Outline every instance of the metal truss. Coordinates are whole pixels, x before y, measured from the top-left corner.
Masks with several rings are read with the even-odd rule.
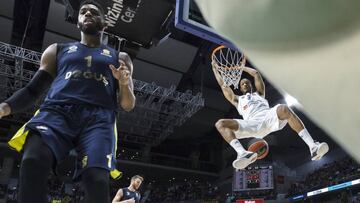
[[[157,145],[167,137],[172,134],[175,126],[180,126],[189,118],[204,106],[204,100],[200,92],[194,96],[190,90],[183,93],[176,91],[175,85],[168,88],[161,87],[153,83],[149,83],[134,79],[134,90],[137,100],[136,106],[134,110],[130,112],[119,110],[118,115],[118,120],[119,140],[129,142],[147,145]],[[11,95],[17,90],[21,88],[29,82],[36,72],[27,69],[23,62],[29,62],[36,65],[40,64],[41,53],[25,49],[0,42],[0,99],[2,100]],[[8,120],[14,121],[22,123],[31,117],[33,112],[38,108],[40,101],[33,108],[24,113],[7,117]],[[9,65],[4,63],[5,59],[12,59],[14,65]]]
[[[12,58],[19,58],[27,62],[28,62],[39,65],[41,57],[41,53],[23,48],[8,44],[1,42],[0,43],[0,55],[1,55]]]

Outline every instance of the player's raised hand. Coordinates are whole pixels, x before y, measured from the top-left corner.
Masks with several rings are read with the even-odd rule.
[[[110,63],[109,67],[112,71],[113,76],[119,81],[121,85],[128,85],[130,83],[131,73],[129,69],[126,65],[124,61],[120,60],[119,59],[120,66],[117,68],[115,68],[115,66],[111,64]]]

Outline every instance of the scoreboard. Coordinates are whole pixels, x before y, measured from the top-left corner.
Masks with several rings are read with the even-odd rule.
[[[235,170],[233,178],[233,191],[257,190],[272,189],[274,188],[273,177],[273,167],[270,165],[266,166],[258,166],[248,167],[244,170]]]

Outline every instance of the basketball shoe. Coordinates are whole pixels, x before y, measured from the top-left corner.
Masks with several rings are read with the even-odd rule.
[[[256,161],[257,157],[257,153],[248,151],[246,151],[243,153],[238,155],[236,160],[233,161],[233,167],[236,169],[243,169],[245,168],[252,163]]]
[[[311,160],[314,161],[320,160],[329,150],[329,148],[328,144],[324,142],[320,143],[319,142],[315,142],[315,143],[314,147],[310,150],[311,152]]]

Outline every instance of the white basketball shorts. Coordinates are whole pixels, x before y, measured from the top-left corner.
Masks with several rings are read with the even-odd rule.
[[[254,137],[258,138],[262,138],[266,136],[272,132],[280,130],[287,124],[287,120],[279,120],[278,116],[277,115],[277,109],[280,104],[277,105],[269,109],[259,112],[248,120],[237,119],[233,119],[238,122],[239,126],[238,130],[234,132],[237,139]]]

